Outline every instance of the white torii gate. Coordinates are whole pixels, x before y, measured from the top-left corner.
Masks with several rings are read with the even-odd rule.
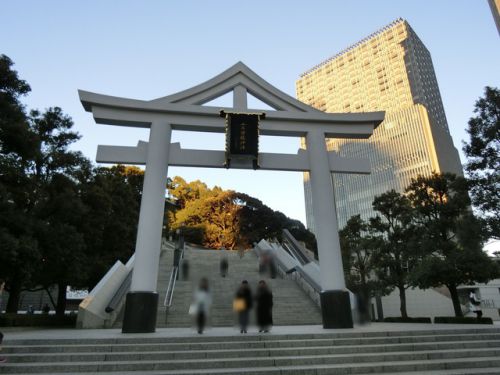
[[[146,165],[135,253],[135,260],[130,291],[127,295],[122,331],[126,333],[155,331],[158,300],[157,279],[168,166],[224,168],[225,151],[216,151],[183,149],[179,143],[171,143],[171,130],[225,133],[225,121],[219,117],[220,110],[246,112],[262,112],[262,110],[247,110],[247,92],[276,110],[266,111],[266,118],[260,124],[261,135],[300,137],[306,137],[306,150],[300,149],[297,154],[259,153],[259,168],[263,170],[302,171],[310,172],[313,212],[316,225],[316,235],[321,276],[321,304],[324,328],[349,328],[353,326],[348,295],[345,285],[338,233],[338,228],[331,172],[370,174],[369,160],[352,159],[339,157],[336,153],[327,151],[325,138],[368,138],[384,118],[384,112],[333,114],[321,112],[295,99],[272,86],[242,63],[238,62],[224,72],[201,84],[172,95],[149,101],[136,100],[110,96],[79,90],[80,99],[86,111],[92,112],[96,123],[104,124],[150,128],[149,142],[139,142],[136,147],[98,145],[97,161],[103,163],[117,163]],[[233,91],[233,108],[211,107],[202,104]],[[251,161],[233,160],[230,168],[253,169]]]

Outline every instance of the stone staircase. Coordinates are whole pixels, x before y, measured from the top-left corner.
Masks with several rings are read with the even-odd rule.
[[[0,365],[0,374],[145,374],[248,374],[259,375],[282,374],[418,374],[474,374],[500,374],[500,328],[424,329],[389,331],[382,325],[377,331],[372,325],[371,330],[352,330],[341,332],[286,334],[287,327],[282,327],[282,334],[273,334],[222,335],[209,331],[202,336],[186,331],[176,335],[169,331],[146,335],[122,335],[115,331],[94,337],[76,338],[42,339],[40,334],[38,339],[6,339],[3,353],[7,358],[8,362]],[[319,332],[313,327],[302,332]],[[61,337],[74,337],[67,334]]]
[[[157,322],[157,327],[188,327],[192,325],[192,317],[187,314],[189,306],[192,301],[193,291],[201,277],[208,277],[213,301],[209,322],[213,326],[232,326],[235,321],[235,315],[232,309],[232,302],[236,291],[242,280],[247,280],[254,291],[259,280],[265,279],[273,293],[274,301],[273,316],[275,325],[296,325],[321,324],[320,310],[308,296],[300,289],[294,281],[278,277],[274,279],[258,274],[258,259],[252,251],[248,251],[242,259],[237,252],[225,251],[229,261],[228,275],[224,278],[220,277],[219,268],[221,252],[216,250],[197,249],[187,246],[184,259],[189,262],[189,272],[190,280],[184,280],[182,274],[176,284],[173,299],[173,305],[166,316],[163,304],[159,308]],[[163,301],[165,291],[162,298],[160,294],[161,303]]]

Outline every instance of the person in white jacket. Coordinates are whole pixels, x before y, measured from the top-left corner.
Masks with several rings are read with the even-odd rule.
[[[212,301],[211,295],[210,293],[208,279],[202,278],[197,289],[194,294],[193,303],[190,309],[193,309],[196,317],[197,330],[199,334],[202,334],[205,327],[210,308]]]
[[[469,307],[471,311],[473,311],[476,315],[478,320],[480,320],[482,316],[482,312],[480,304],[481,304],[481,300],[476,296],[474,291],[472,290],[469,295]]]

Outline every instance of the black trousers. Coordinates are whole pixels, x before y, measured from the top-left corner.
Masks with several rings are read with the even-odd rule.
[[[204,311],[200,310],[197,315],[197,327],[199,332],[202,332],[205,326],[206,322],[206,315]]]
[[[239,314],[239,319],[240,329],[246,331],[249,321],[249,311],[247,308],[246,310],[240,311]]]

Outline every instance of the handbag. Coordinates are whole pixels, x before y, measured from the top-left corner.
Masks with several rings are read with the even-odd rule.
[[[196,303],[195,305],[194,303],[189,306],[188,314],[193,316],[196,315],[198,309],[197,308]]]
[[[236,312],[240,312],[246,309],[246,302],[244,298],[236,298],[233,302],[233,310]]]

